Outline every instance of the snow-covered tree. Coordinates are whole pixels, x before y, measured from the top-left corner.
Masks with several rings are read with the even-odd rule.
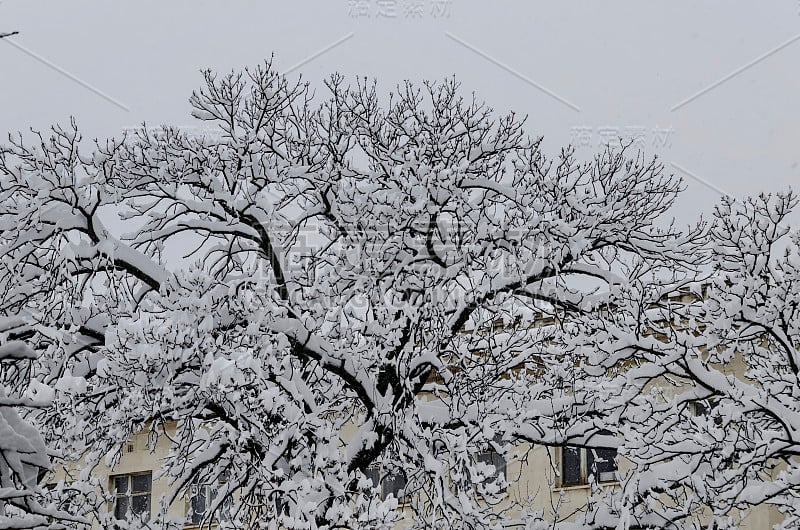
[[[50,468],[50,463],[42,437],[34,427],[20,417],[16,409],[20,406],[31,406],[30,401],[8,393],[4,385],[0,389],[0,525],[4,528],[32,528],[45,526],[48,521],[48,514],[39,503],[39,472]],[[35,358],[35,352],[22,341],[13,335],[14,331],[21,333],[24,327],[23,322],[18,319],[0,317],[0,361],[2,368],[3,380],[8,378],[10,364]]]
[[[644,352],[640,357],[648,378],[660,377],[670,379],[669,394],[644,396],[636,403],[639,413],[627,428],[625,454],[637,467],[622,488],[631,512],[666,527],[668,520],[684,521],[702,509],[713,528],[737,528],[747,516],[749,507],[768,505],[774,508],[781,528],[800,528],[800,439],[798,432],[800,377],[800,233],[788,230],[787,219],[798,199],[791,193],[761,196],[737,202],[727,197],[715,211],[707,246],[710,273],[701,287],[665,312],[659,332],[677,347],[671,352]]]
[[[481,102],[461,96],[456,82],[406,84],[382,99],[374,85],[331,77],[321,100],[306,84],[290,83],[269,65],[221,77],[205,72],[205,86],[190,97],[194,117],[219,128],[219,134],[197,137],[168,126],[98,143],[88,155],[74,124],[34,138],[12,137],[0,153],[0,314],[35,314],[37,361],[29,368],[40,392],[54,392],[54,407],[40,411],[36,419],[64,459],[84,462],[76,482],[91,484],[91,467],[102,460],[114,464],[131,435],[147,430],[152,441],[168,436],[172,447],[160,470],[174,488],[164,507],[195,484],[216,484],[209,512],[226,512],[222,525],[274,528],[388,528],[399,515],[394,497],[382,498],[367,476],[374,464],[405,480],[416,528],[501,528],[521,509],[530,528],[547,519],[568,528],[692,525],[699,506],[712,506],[723,518],[728,507],[754,501],[792,502],[792,463],[778,447],[794,430],[775,430],[787,403],[767,402],[768,389],[749,382],[757,372],[726,380],[721,367],[746,343],[755,353],[752,370],[768,370],[771,352],[794,352],[797,332],[746,326],[745,316],[770,327],[776,314],[791,316],[793,297],[780,304],[733,307],[734,284],[749,303],[796,291],[787,268],[797,267],[796,250],[782,261],[754,256],[784,233],[768,226],[776,217],[760,213],[757,228],[738,239],[740,216],[722,208],[714,225],[679,228],[665,217],[682,185],[657,163],[612,147],[581,163],[569,148],[550,161],[514,114],[499,116]],[[508,502],[503,477],[473,457],[490,446],[503,455],[516,448],[565,445],[617,449],[633,463],[617,489],[597,489],[573,523]],[[685,404],[712,399],[723,421],[687,416]],[[772,372],[789,401],[798,384],[783,369]],[[720,264],[708,293],[684,294],[709,274],[710,264]],[[781,473],[784,489],[754,489],[768,472]],[[658,392],[659,384],[685,381],[687,392]],[[751,475],[761,477],[724,487],[723,482]],[[770,450],[745,444],[770,439]],[[149,524],[171,524],[164,512]]]
[[[27,364],[36,358],[36,352],[26,344],[25,338],[34,335],[23,318],[0,317],[0,378],[2,382],[0,389],[0,527],[7,529],[33,529],[62,528],[67,520],[78,522],[86,520],[73,517],[53,503],[52,496],[46,495],[39,483],[42,475],[52,468],[42,435],[17,412],[19,407],[36,408],[49,406],[47,401],[31,399],[8,389],[22,387],[17,380],[20,373],[20,364]]]

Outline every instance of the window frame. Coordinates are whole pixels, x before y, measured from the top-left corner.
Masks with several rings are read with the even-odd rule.
[[[224,477],[213,483],[199,483],[197,479],[190,484],[186,501],[186,525],[197,526],[204,522],[210,501],[227,481]],[[232,506],[232,499],[228,498],[222,502],[218,509],[211,517],[212,522],[230,521],[229,512]],[[203,512],[195,512],[193,504],[198,497],[202,499],[203,508]]]
[[[566,445],[560,447],[559,456],[559,473],[558,488],[588,487],[591,483],[603,485],[618,482],[618,453],[616,449],[580,447]],[[579,461],[578,481],[565,481],[567,474],[565,466],[567,462],[565,456],[567,449],[574,451]],[[599,470],[595,464],[599,457],[603,458],[602,465],[611,462],[611,470]],[[608,478],[608,474],[612,474],[613,478]],[[592,475],[593,481],[588,480]],[[602,457],[598,452],[604,453]]]
[[[719,398],[711,397],[701,400],[696,400],[691,403],[691,413],[693,417],[702,418],[711,419],[716,427],[723,427],[723,418],[716,409],[719,405]]]
[[[473,462],[476,463],[480,462],[484,464],[493,466],[495,470],[493,475],[484,479],[483,484],[486,484],[496,479],[502,475],[504,487],[499,491],[506,491],[508,484],[507,476],[508,476],[507,470],[508,462],[504,455],[497,451],[490,442],[484,450],[474,455]],[[498,463],[494,461],[498,459]]]
[[[147,521],[152,517],[152,493],[153,487],[152,470],[116,474],[109,477],[110,484],[113,496],[112,505],[112,512],[116,520],[123,520],[129,522],[138,518]],[[146,477],[148,478],[148,485],[146,490],[134,490],[134,479],[138,477]],[[134,511],[134,499],[146,497],[146,508],[139,513]],[[118,512],[120,504],[119,501],[124,498],[126,502],[125,514],[120,518]],[[119,479],[125,479],[126,483],[125,491],[120,492],[117,486]]]
[[[189,495],[187,501],[187,505],[186,524],[193,525],[198,525],[202,523],[206,512],[211,485],[205,484],[195,484],[190,484],[189,491]],[[195,503],[198,499],[202,499],[203,510],[199,512],[195,512]]]
[[[402,472],[398,473],[392,473],[378,465],[371,465],[365,471],[364,475],[372,482],[373,487],[379,487],[381,499],[384,500],[391,494],[397,499],[399,505],[405,505],[409,503],[410,499],[406,489],[408,483],[407,478]],[[387,488],[387,484],[401,482],[403,485],[393,490]],[[402,490],[402,495],[397,494]]]
[[[579,447],[569,446],[563,446],[560,448],[559,471],[559,487],[569,487],[585,485],[586,483],[586,477],[583,453],[583,449]],[[578,462],[577,463],[577,480],[567,482],[566,479],[569,474],[570,478],[574,473],[568,473],[566,468],[567,460],[566,455],[568,451],[573,454],[572,458],[577,458]]]
[[[588,448],[584,450],[586,454],[587,478],[587,483],[589,474],[595,477],[595,482],[601,484],[606,483],[617,482],[618,462],[617,464],[618,452],[616,449],[599,448]],[[610,469],[605,469],[601,471],[599,465],[606,464],[607,466],[610,462]],[[604,474],[611,474],[611,478],[603,478]],[[602,458],[602,461],[598,461],[598,458]]]
[[[384,471],[381,478],[381,494],[384,501],[391,494],[397,499],[398,503],[402,505],[408,503],[408,495],[406,491],[408,483],[407,478],[403,472],[389,473]],[[386,487],[390,484],[392,485],[401,484],[401,485],[392,490]]]

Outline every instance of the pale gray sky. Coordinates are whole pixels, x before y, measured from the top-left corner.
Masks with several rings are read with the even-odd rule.
[[[730,1],[606,1],[496,2],[457,0],[340,0],[293,2],[188,0],[164,2],[149,0],[123,1],[3,0],[0,4],[0,31],[20,30],[20,34],[0,42],[0,134],[31,127],[41,128],[76,117],[85,137],[117,135],[125,127],[146,123],[192,124],[186,100],[200,81],[199,68],[210,67],[224,71],[258,63],[272,54],[281,70],[313,58],[296,70],[323,90],[319,81],[334,71],[377,78],[385,90],[402,80],[437,79],[455,74],[467,92],[474,91],[496,109],[529,115],[529,132],[543,135],[549,153],[572,140],[587,157],[606,136],[637,136],[648,154],[659,154],[672,172],[685,174],[688,187],[675,213],[687,221],[710,209],[722,191],[735,196],[800,186],[800,0]]]

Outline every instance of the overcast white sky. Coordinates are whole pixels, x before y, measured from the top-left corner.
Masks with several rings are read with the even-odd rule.
[[[402,80],[438,79],[455,74],[467,92],[474,91],[496,109],[529,115],[529,132],[544,136],[546,150],[553,152],[571,141],[588,157],[607,136],[636,136],[647,153],[660,155],[670,171],[686,176],[688,189],[674,213],[688,221],[709,210],[723,192],[736,196],[800,186],[800,0],[730,1],[605,1],[497,2],[454,0],[335,0],[307,2],[185,0],[164,2],[149,0],[124,1],[3,0],[0,4],[0,32],[18,30],[21,34],[0,41],[0,133],[44,127],[76,117],[85,137],[118,135],[124,127],[147,124],[192,125],[187,102],[204,66],[225,71],[255,64],[274,54],[280,70],[304,63],[295,72],[316,83],[334,71],[377,78],[385,90]]]

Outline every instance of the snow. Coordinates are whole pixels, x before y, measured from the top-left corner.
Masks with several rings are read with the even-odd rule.
[[[551,163],[522,136],[521,124],[470,111],[447,82],[431,93],[401,92],[384,105],[368,87],[341,88],[333,82],[327,108],[304,107],[309,87],[284,85],[268,65],[249,76],[206,77],[207,86],[192,96],[193,116],[225,131],[220,141],[202,141],[170,129],[140,133],[91,156],[78,156],[71,130],[27,149],[22,143],[0,153],[0,359],[10,365],[7,392],[0,401],[0,451],[20,481],[0,473],[0,497],[36,498],[35,474],[54,456],[77,468],[74,487],[93,491],[91,464],[118,465],[121,446],[136,434],[168,448],[158,471],[168,482],[167,505],[194,483],[221,484],[211,506],[235,503],[234,527],[244,527],[250,508],[288,528],[389,528],[399,516],[396,498],[383,499],[363,475],[373,465],[405,475],[420,504],[409,507],[416,528],[466,527],[489,530],[515,524],[555,530],[617,528],[674,518],[676,528],[691,528],[704,512],[720,527],[734,527],[736,510],[769,504],[788,528],[800,521],[798,372],[800,335],[798,235],[778,227],[797,200],[790,194],[751,198],[737,206],[724,201],[709,224],[683,230],[663,221],[681,185],[655,165],[610,150],[583,164],[567,149]],[[503,454],[566,445],[617,451],[625,461],[615,486],[589,486],[581,509],[569,517],[561,503],[516,514],[502,510],[512,500],[533,506],[543,498],[516,498],[497,484],[482,484],[490,468],[473,460],[489,443]],[[184,241],[192,253],[167,270],[165,263]],[[179,525],[164,510],[153,514],[154,524]],[[27,517],[50,515],[49,510],[29,504]],[[106,226],[99,211],[124,211]],[[328,129],[342,135],[334,140],[318,136]]]

